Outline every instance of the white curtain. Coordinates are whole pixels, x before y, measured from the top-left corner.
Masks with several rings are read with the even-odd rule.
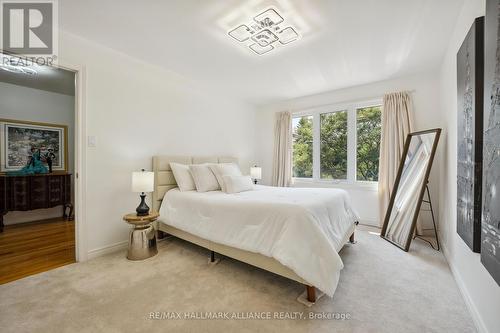
[[[285,187],[290,186],[292,178],[292,117],[290,112],[281,112],[277,114],[275,128],[274,151],[272,181],[273,186]]]
[[[403,151],[405,141],[407,136],[412,130],[412,120],[413,116],[411,96],[409,92],[398,92],[386,94],[383,99],[381,138],[379,168],[379,183],[378,187],[379,197],[379,204],[380,226],[383,225],[386,212],[390,199]]]

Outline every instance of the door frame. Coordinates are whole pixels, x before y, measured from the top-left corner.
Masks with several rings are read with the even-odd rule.
[[[86,148],[87,127],[86,108],[86,69],[85,65],[77,65],[58,60],[58,63],[49,66],[62,69],[75,73],[75,103],[73,112],[75,112],[74,124],[75,132],[74,148],[75,150],[74,173],[74,181],[75,187],[74,191],[75,207],[75,258],[77,262],[87,261],[88,257],[86,221],[87,204],[86,197],[87,184],[86,179],[86,157],[87,153]],[[15,57],[22,57],[22,55],[14,54],[0,49],[0,53]]]
[[[87,204],[86,196],[87,184],[86,180],[87,176],[86,157],[87,153],[86,148],[87,127],[86,108],[86,69],[84,65],[76,65],[67,63],[63,61],[59,61],[59,63],[51,66],[76,73],[75,74],[75,106],[74,110],[75,114],[75,138],[74,142],[75,146],[74,184],[75,184],[74,194],[75,202],[75,258],[77,262],[82,262],[88,260],[86,220]]]

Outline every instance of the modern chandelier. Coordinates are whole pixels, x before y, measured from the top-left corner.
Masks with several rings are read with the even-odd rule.
[[[24,74],[30,76],[34,76],[38,74],[36,70],[30,67],[27,63],[23,61],[19,58],[11,57],[6,55],[0,54],[0,69],[8,72],[20,74]]]
[[[228,35],[251,50],[258,55],[263,55],[275,49],[286,45],[298,39],[299,35],[296,29],[292,26],[285,23],[285,19],[280,15],[276,9],[270,8],[254,17],[252,22],[248,24],[242,24],[228,32]]]

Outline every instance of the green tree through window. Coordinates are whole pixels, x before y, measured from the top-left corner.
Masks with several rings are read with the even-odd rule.
[[[321,142],[320,153],[321,178],[326,179],[347,179],[347,111],[337,111],[339,112],[325,113],[320,115],[320,138]]]
[[[306,178],[312,178],[313,174],[313,131],[312,116],[301,117],[293,118],[293,177]]]
[[[357,108],[353,105],[337,111],[321,113],[317,111],[310,115],[293,118],[293,177],[300,178],[316,178],[330,180],[345,180],[349,182],[360,181],[378,182],[380,141],[381,135],[381,105]],[[319,174],[313,176],[313,157],[318,159],[319,163],[317,167]],[[356,149],[348,152],[348,141],[356,144]],[[313,151],[313,140],[318,143],[318,151]],[[317,124],[321,127],[318,129],[312,128]],[[352,159],[356,163],[349,163]]]
[[[379,158],[381,129],[381,110],[379,106],[371,107],[358,109],[356,113],[357,115],[357,171],[356,173],[358,181],[378,181],[379,167]]]

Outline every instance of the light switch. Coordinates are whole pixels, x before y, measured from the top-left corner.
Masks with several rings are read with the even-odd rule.
[[[96,147],[97,143],[97,140],[95,136],[88,136],[88,147]]]

